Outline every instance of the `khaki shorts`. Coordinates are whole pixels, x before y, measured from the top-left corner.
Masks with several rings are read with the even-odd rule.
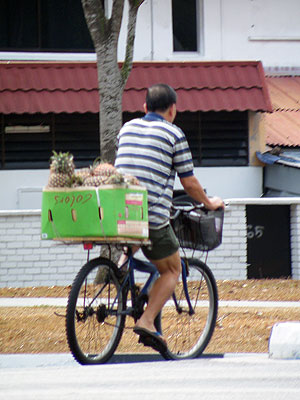
[[[148,259],[153,260],[159,260],[165,258],[174,254],[179,248],[179,244],[178,240],[173,231],[172,227],[169,225],[165,227],[158,230],[149,230],[149,238],[152,243],[152,248],[144,246],[142,248],[143,253]]]

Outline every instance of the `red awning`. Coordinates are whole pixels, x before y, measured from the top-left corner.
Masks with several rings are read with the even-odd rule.
[[[274,111],[272,114],[266,116],[266,143],[271,146],[296,147],[300,146],[300,76],[271,76],[266,78],[267,83]]]
[[[257,111],[271,111],[272,109],[265,81],[264,73],[261,62],[158,62],[134,63],[133,68],[124,91],[123,102],[123,110],[130,112],[142,111],[147,87],[155,83],[163,82],[173,86],[178,95],[177,108],[179,112],[188,111],[244,111],[248,110]],[[0,113],[6,114],[41,113],[97,113],[99,109],[97,74],[96,63],[68,62],[64,63],[48,62],[2,62],[0,66]]]

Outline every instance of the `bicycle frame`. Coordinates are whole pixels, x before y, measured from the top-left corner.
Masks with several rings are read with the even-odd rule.
[[[157,269],[152,263],[134,258],[131,249],[129,249],[127,254],[128,258],[123,264],[120,268],[121,269],[125,267],[128,263],[128,270],[126,275],[119,290],[122,291],[125,287],[127,283],[131,292],[131,307],[126,309],[125,314],[127,315],[131,315],[135,318],[135,312],[138,306],[138,299],[145,302],[148,295],[148,291],[150,287],[159,276]],[[150,275],[149,276],[141,290],[139,294],[137,295],[134,289],[135,287],[135,278],[134,271],[144,272]]]
[[[110,309],[107,310],[109,314],[115,315],[117,310],[113,310],[120,293],[124,290],[127,284],[129,285],[129,290],[131,293],[131,307],[128,307],[120,313],[124,315],[129,315],[136,319],[138,311],[142,312],[138,305],[139,299],[141,303],[141,308],[146,303],[149,289],[154,282],[159,277],[159,273],[155,265],[148,261],[143,261],[134,257],[130,247],[127,251],[127,260],[118,268],[122,269],[128,265],[126,274],[115,298],[111,305]],[[188,311],[183,310],[178,304],[175,293],[171,295],[178,313],[186,312],[190,315],[194,315],[194,310],[190,300],[187,284],[188,267],[187,260],[181,258],[182,274],[182,280],[184,292],[188,307]],[[144,272],[150,275],[138,295],[135,293],[135,278],[134,271]],[[93,303],[95,299],[93,299],[89,306]]]
[[[193,315],[195,313],[192,305],[190,299],[188,291],[187,282],[187,261],[186,261],[183,259],[181,259],[182,271],[182,281],[185,295],[189,310],[188,313],[189,315]],[[178,304],[175,293],[173,293],[172,297],[176,307],[176,309],[178,313],[182,313],[184,311],[183,310]]]
[[[126,284],[129,280],[129,287],[131,291],[132,308],[131,308],[129,313],[127,310],[126,314],[131,314],[136,309],[138,297],[143,298],[145,296],[147,296],[149,287],[151,286],[158,277],[159,273],[155,265],[150,262],[146,261],[142,261],[133,257],[130,249],[129,251],[128,258],[121,267],[122,269],[128,262],[128,273],[120,289],[122,291]],[[187,272],[188,268],[187,263],[188,262],[181,258],[182,274],[182,279],[185,296],[187,302],[188,308],[188,315],[194,315],[194,310],[190,300],[187,284]],[[150,274],[150,275],[146,282],[142,288],[138,296],[133,289],[135,286],[135,282],[134,271],[144,272]],[[184,311],[178,304],[175,293],[173,293],[172,296],[177,312],[180,313]]]
[[[97,257],[87,262],[78,273],[74,280],[69,296],[66,313],[66,330],[69,347],[75,359],[82,364],[97,364],[105,362],[113,355],[119,344],[125,329],[133,329],[126,322],[126,316],[131,317],[130,325],[140,319],[143,314],[148,302],[148,294],[152,285],[159,275],[158,271],[154,265],[146,261],[135,258],[130,248],[126,253],[125,261],[119,269],[115,263],[111,261],[111,257]],[[218,303],[217,287],[213,274],[207,265],[193,256],[186,258],[184,253],[181,259],[182,267],[181,277],[173,294],[164,307],[154,320],[155,331],[166,337],[168,344],[167,350],[161,348],[151,340],[152,336],[144,340],[140,335],[139,342],[160,352],[165,359],[173,360],[197,357],[202,353],[211,338],[216,323]],[[141,285],[135,274],[136,271],[146,272],[146,276]]]

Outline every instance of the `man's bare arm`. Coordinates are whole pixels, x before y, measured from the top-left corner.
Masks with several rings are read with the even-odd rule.
[[[220,207],[224,208],[224,204],[222,199],[218,197],[208,197],[205,192],[198,179],[194,176],[184,178],[180,178],[181,183],[186,193],[196,201],[200,203],[203,203],[205,207],[211,210],[214,210]]]

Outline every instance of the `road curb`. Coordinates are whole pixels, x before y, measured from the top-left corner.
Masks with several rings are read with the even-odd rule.
[[[269,354],[270,358],[275,359],[300,359],[300,322],[297,321],[293,322],[288,321],[275,324],[272,329],[269,341]]]

